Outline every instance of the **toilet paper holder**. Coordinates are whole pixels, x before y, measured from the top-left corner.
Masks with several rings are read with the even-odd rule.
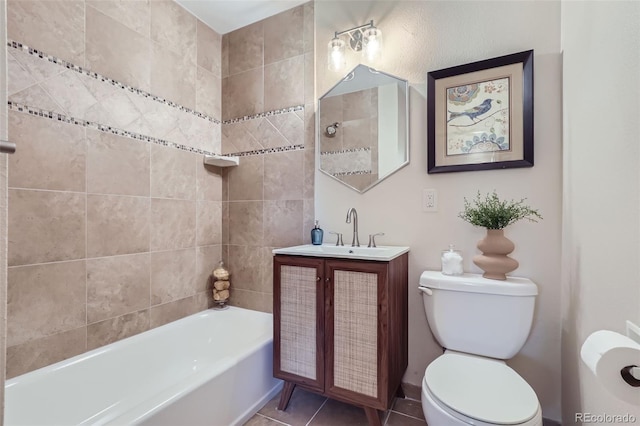
[[[633,387],[640,387],[640,380],[635,376],[640,376],[640,367],[633,365],[629,365],[621,369],[620,373],[624,381],[628,384]]]

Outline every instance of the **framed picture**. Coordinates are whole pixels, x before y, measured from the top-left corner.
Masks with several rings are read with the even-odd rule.
[[[522,52],[431,72],[427,76],[428,129],[427,164],[429,173],[435,173],[525,167],[532,167],[534,163],[533,138],[533,50]]]

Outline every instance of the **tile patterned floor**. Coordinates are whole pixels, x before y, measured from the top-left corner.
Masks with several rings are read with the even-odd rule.
[[[280,426],[285,425],[294,426],[368,426],[364,409],[326,398],[304,390],[296,388],[292,396],[287,411],[278,411],[276,408],[280,395],[278,395],[261,408],[257,414],[246,422],[244,426]],[[426,426],[420,400],[406,398],[406,399],[395,399],[391,409],[384,414],[383,425],[392,426]]]

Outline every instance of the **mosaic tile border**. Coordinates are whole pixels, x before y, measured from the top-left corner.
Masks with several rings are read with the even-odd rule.
[[[372,148],[368,147],[361,147],[359,148],[354,148],[346,149],[335,151],[325,151],[320,153],[321,156],[336,155],[343,154],[357,152],[370,152]]]
[[[372,174],[373,172],[370,170],[362,170],[358,171],[340,172],[332,174],[332,176],[337,177],[345,176],[360,175]]]
[[[30,114],[31,115],[52,120],[80,126],[136,140],[178,149],[183,151],[206,155],[221,155],[197,148],[190,147],[185,145],[175,143],[165,140],[105,125],[99,123],[71,117],[61,114],[9,101],[8,104],[8,109],[13,111]]]
[[[31,55],[74,71],[76,72],[101,81],[107,82],[116,87],[155,101],[217,124],[221,124],[220,120],[176,103],[154,95],[144,91],[122,83],[74,64],[25,45],[19,42],[11,40],[7,40],[7,46],[22,51]]]
[[[236,156],[240,157],[245,156],[258,155],[274,153],[302,150],[306,149],[304,144],[298,144],[296,145],[285,146],[279,147],[262,149],[260,150],[256,150],[240,152],[236,153],[224,154],[222,155],[231,156]]]
[[[298,105],[291,107],[259,113],[253,115],[236,118],[222,121],[222,124],[233,124],[237,123],[251,120],[261,118],[298,111],[304,111],[304,105]]]

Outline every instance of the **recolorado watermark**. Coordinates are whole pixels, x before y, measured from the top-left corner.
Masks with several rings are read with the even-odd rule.
[[[580,413],[575,413],[575,417],[574,421],[581,422],[585,424],[589,423],[598,424],[631,424],[636,423],[637,419],[635,415],[629,414],[606,414],[608,413],[600,414],[589,413],[587,412],[582,413],[578,412]]]

